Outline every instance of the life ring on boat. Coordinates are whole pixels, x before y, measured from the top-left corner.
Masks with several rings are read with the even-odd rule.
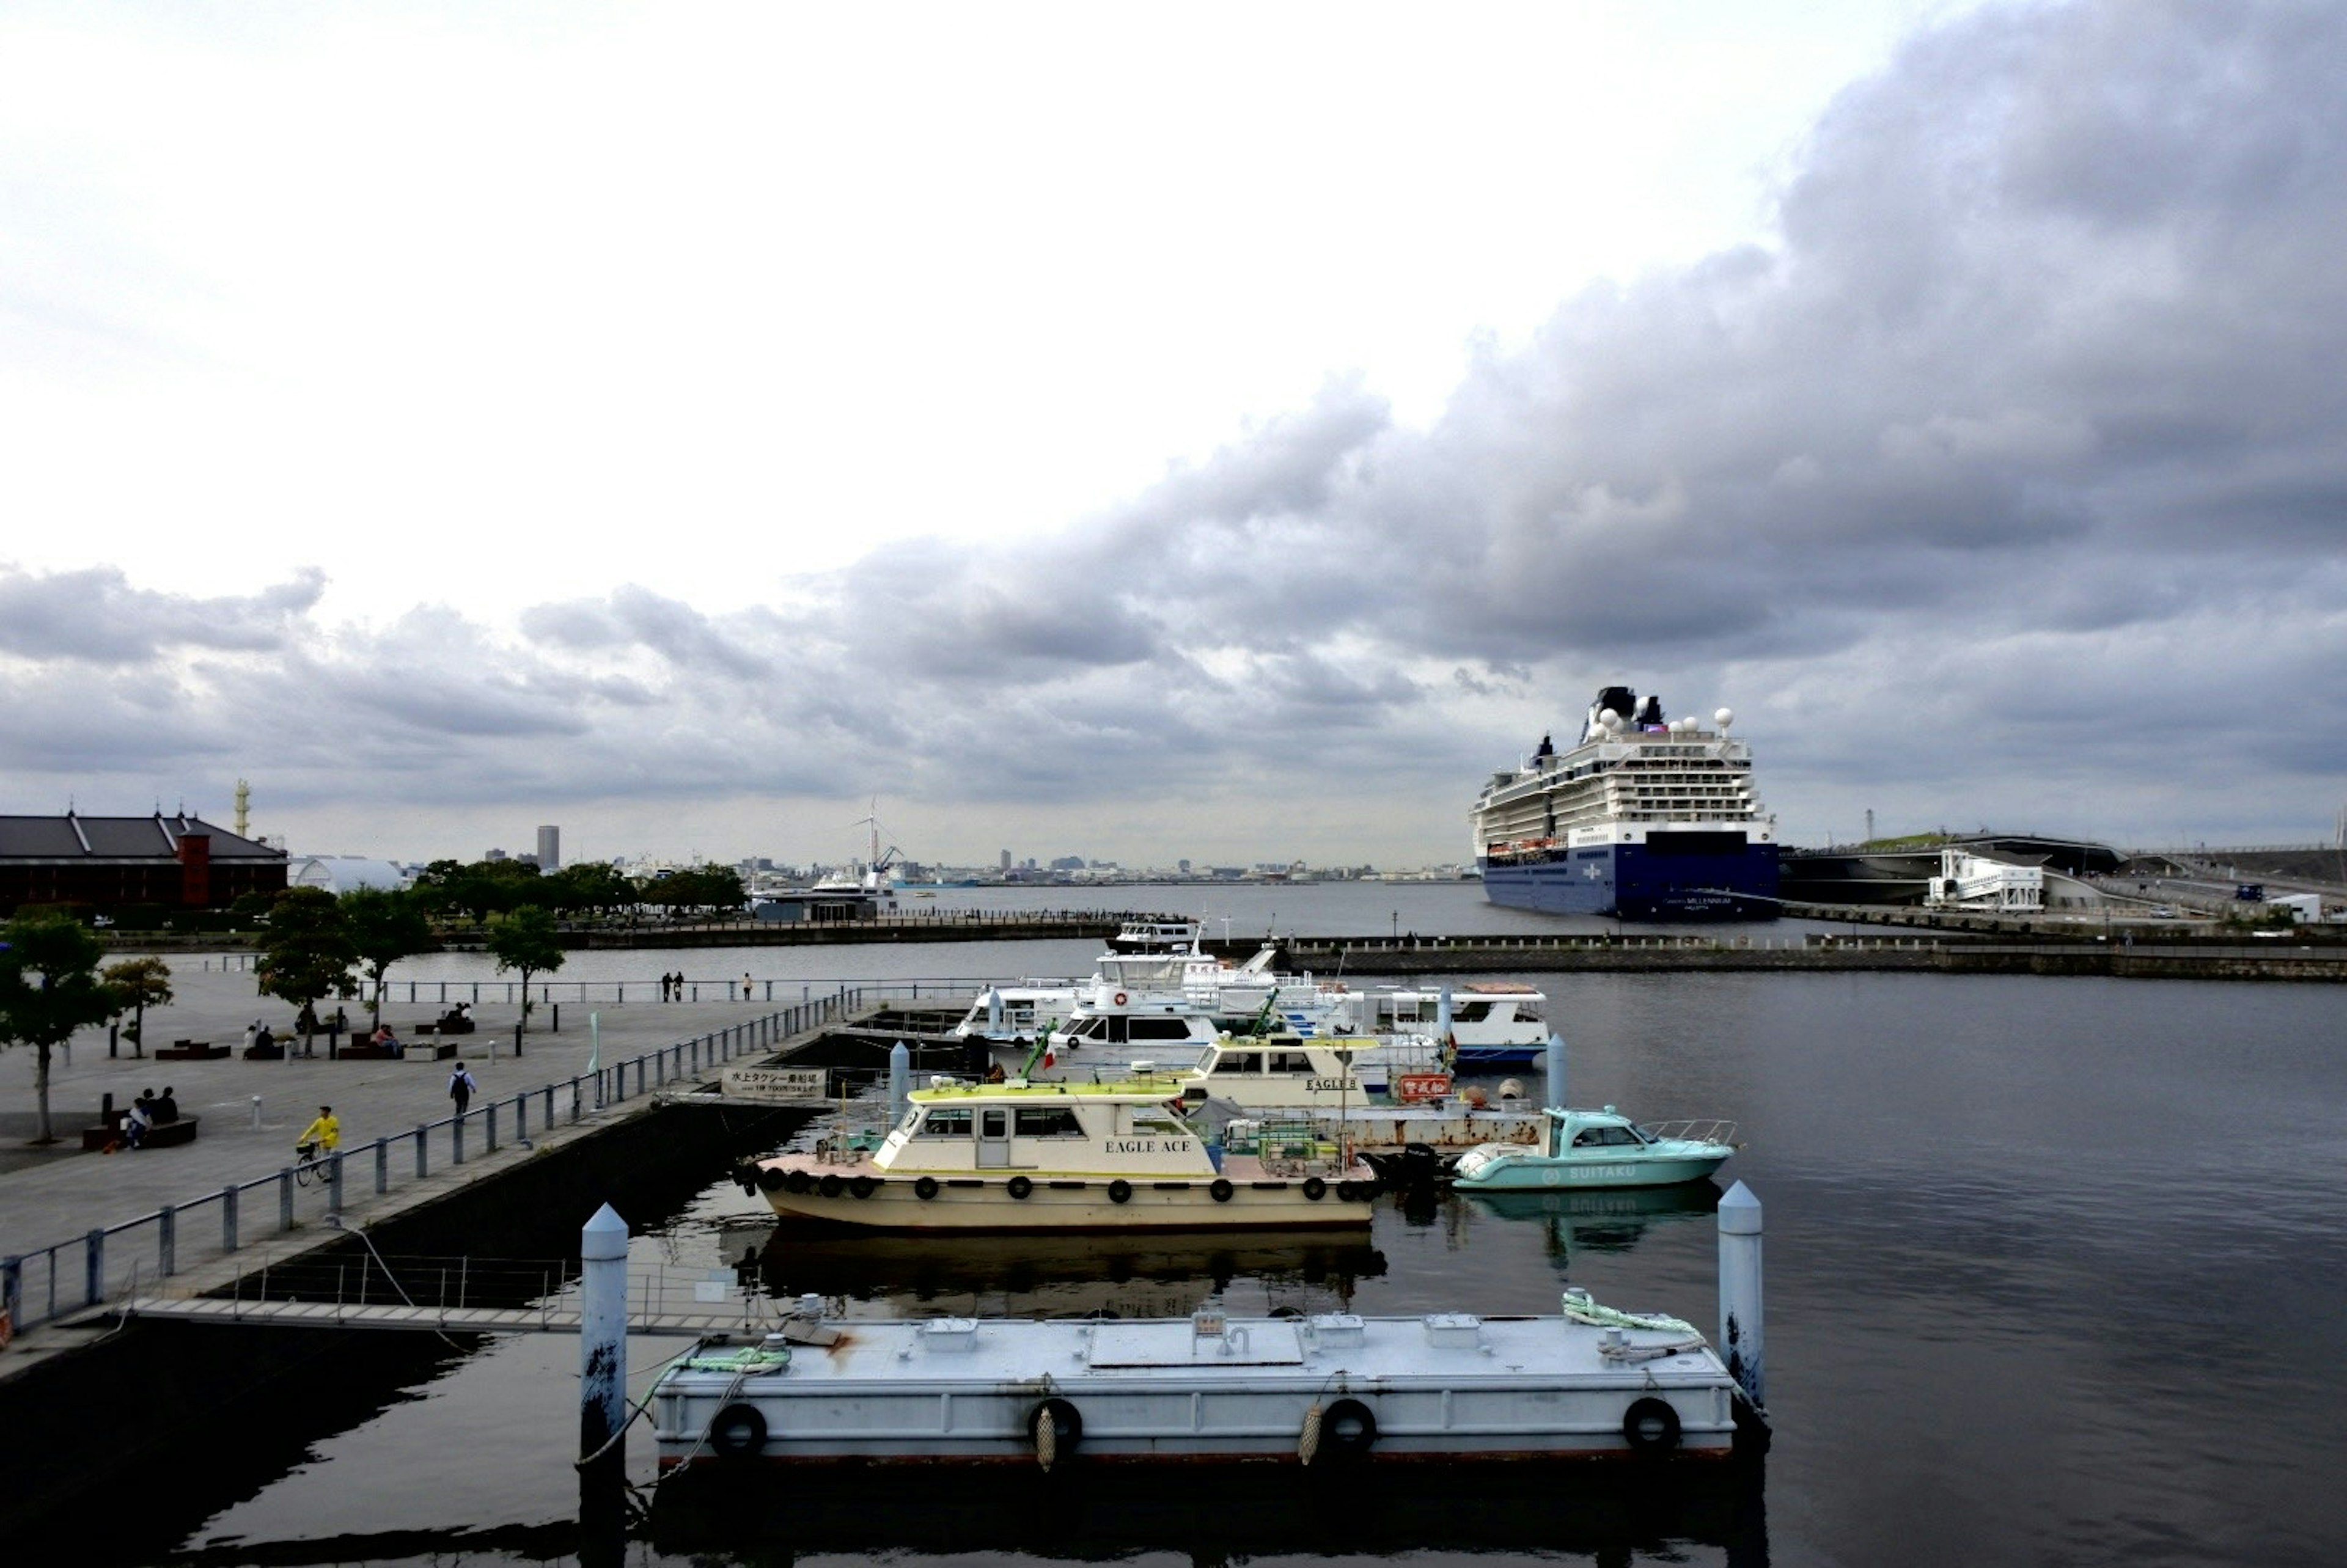
[[[1667,1401],[1653,1397],[1642,1397],[1628,1405],[1622,1421],[1622,1435],[1635,1453],[1657,1456],[1668,1453],[1679,1445],[1682,1426],[1676,1411]]]
[[[1127,993],[1121,991],[1114,993],[1113,1005],[1122,1006],[1127,1005],[1128,1000]]]
[[[1023,1201],[1030,1196],[1033,1189],[1033,1182],[1023,1175],[1017,1175],[1010,1179],[1005,1189],[1009,1196],[1015,1200]]]
[[[1302,1184],[1302,1193],[1307,1201],[1317,1202],[1321,1201],[1327,1194],[1327,1184],[1321,1178],[1316,1176],[1307,1178]]]
[[[837,1197],[846,1184],[837,1173],[826,1173],[817,1182],[817,1187],[821,1196],[828,1199]]]
[[[754,1180],[757,1187],[768,1193],[781,1190],[788,1183],[790,1173],[779,1168],[767,1166],[758,1168]]]
[[[1377,1442],[1378,1423],[1371,1409],[1358,1399],[1343,1399],[1332,1403],[1322,1415],[1319,1436],[1321,1449],[1338,1458],[1363,1455]]]
[[[769,1431],[764,1416],[753,1405],[737,1402],[722,1409],[712,1419],[707,1435],[708,1445],[722,1458],[739,1459],[754,1455],[764,1444]]]
[[[1348,1181],[1339,1182],[1337,1190],[1340,1200],[1348,1202],[1367,1202],[1374,1198],[1374,1184]]]
[[[923,1201],[934,1200],[940,1189],[939,1184],[935,1178],[926,1175],[917,1179],[914,1184],[916,1197]]]
[[[1232,1198],[1235,1189],[1228,1179],[1218,1178],[1211,1185],[1209,1189],[1212,1198],[1217,1203],[1228,1203]]]
[[[856,1199],[868,1199],[876,1189],[878,1184],[875,1179],[866,1175],[859,1175],[850,1180],[847,1190]]]
[[[803,1170],[793,1170],[784,1176],[784,1183],[785,1189],[794,1194],[804,1194],[813,1189],[816,1182],[811,1173]]]
[[[1130,1183],[1121,1178],[1111,1183],[1107,1189],[1108,1195],[1112,1203],[1122,1204],[1129,1202],[1133,1193],[1133,1188]]]
[[[1047,1471],[1057,1458],[1071,1453],[1081,1440],[1083,1425],[1080,1411],[1070,1401],[1057,1397],[1041,1400],[1030,1414],[1027,1425],[1040,1463]]]

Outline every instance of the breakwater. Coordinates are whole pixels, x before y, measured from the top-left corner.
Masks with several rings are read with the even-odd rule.
[[[1279,965],[1327,978],[1349,973],[1383,976],[1547,972],[1829,972],[1881,971],[2246,980],[2347,981],[2347,945],[2282,940],[2143,942],[2116,938],[2002,941],[1951,936],[1811,936],[1784,939],[1694,936],[1631,936],[1291,938],[1280,944]]]

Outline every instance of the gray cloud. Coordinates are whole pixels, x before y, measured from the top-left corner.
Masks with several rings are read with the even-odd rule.
[[[2330,79],[2347,51],[2347,14],[2327,7],[2115,1],[1992,8],[1922,34],[1822,115],[1781,187],[1775,240],[1569,298],[1521,353],[1482,352],[1440,420],[1415,430],[1348,379],[1053,538],[1010,546],[892,545],[756,612],[716,616],[637,588],[523,612],[518,640],[436,611],[364,635],[314,625],[314,575],[249,600],[199,602],[129,588],[118,571],[0,579],[0,650],[19,656],[11,710],[36,716],[0,753],[29,774],[208,766],[258,733],[307,798],[644,801],[769,796],[920,802],[949,832],[989,837],[954,813],[999,802],[1157,816],[1163,844],[1083,847],[1140,856],[1266,802],[1321,802],[1324,854],[1455,855],[1474,783],[1618,677],[1696,712],[1731,702],[1761,746],[1764,790],[1795,838],[1853,830],[1866,805],[1892,822],[1998,820],[2116,835],[2318,833],[2347,784],[2347,717],[2333,672],[2346,658],[2347,292],[2333,250],[2347,223],[2347,100]],[[108,681],[86,707],[67,700],[94,665],[155,672],[170,700]],[[397,763],[382,776],[351,765],[354,750]]]

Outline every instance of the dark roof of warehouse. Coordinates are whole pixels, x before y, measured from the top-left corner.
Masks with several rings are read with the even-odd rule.
[[[62,816],[0,815],[0,860],[44,860],[121,859],[150,856],[160,859],[176,859],[179,839],[191,833],[210,835],[211,859],[285,859],[285,852],[200,820],[200,816],[185,813],[143,816],[87,816],[70,812]]]

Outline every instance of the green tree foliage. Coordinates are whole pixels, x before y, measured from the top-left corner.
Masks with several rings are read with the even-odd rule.
[[[133,1021],[123,1032],[133,1043],[136,1053],[143,1057],[143,1012],[148,1007],[167,1005],[174,1000],[169,964],[159,958],[149,956],[123,959],[106,966],[102,977],[114,999],[114,1012],[132,1011]]]
[[[524,1002],[523,1018],[525,1030],[528,1009],[528,986],[533,974],[559,970],[566,957],[560,946],[553,916],[542,907],[527,904],[505,917],[491,932],[486,943],[499,972],[516,968],[520,972]]]
[[[261,947],[257,973],[261,991],[298,1007],[304,1033],[304,1050],[310,1050],[315,1030],[314,1002],[329,996],[350,999],[358,990],[349,972],[360,958],[339,899],[321,887],[294,887],[280,895],[272,906],[266,938]]]
[[[387,968],[400,959],[434,950],[436,947],[427,915],[414,897],[404,891],[361,887],[342,896],[339,902],[354,952],[366,978],[374,1025],[379,1027]]]
[[[507,912],[525,904],[543,901],[535,897],[541,876],[537,866],[511,859],[478,861],[468,866],[451,860],[432,861],[416,879],[414,891],[426,908],[445,917],[463,912],[477,921],[486,921],[491,914]]]
[[[104,950],[99,939],[77,921],[64,917],[17,917],[0,928],[0,1045],[28,1044],[36,1048],[36,1143],[54,1143],[49,1101],[52,1049],[67,1041],[78,1028],[105,1021],[118,1010],[115,996],[96,973]]]
[[[607,862],[578,862],[543,876],[535,891],[541,896],[531,900],[561,913],[608,916],[640,903],[643,895],[632,881]]]
[[[749,901],[738,870],[729,866],[702,866],[679,871],[651,885],[647,896],[674,914],[682,910],[722,912],[736,911]]]

